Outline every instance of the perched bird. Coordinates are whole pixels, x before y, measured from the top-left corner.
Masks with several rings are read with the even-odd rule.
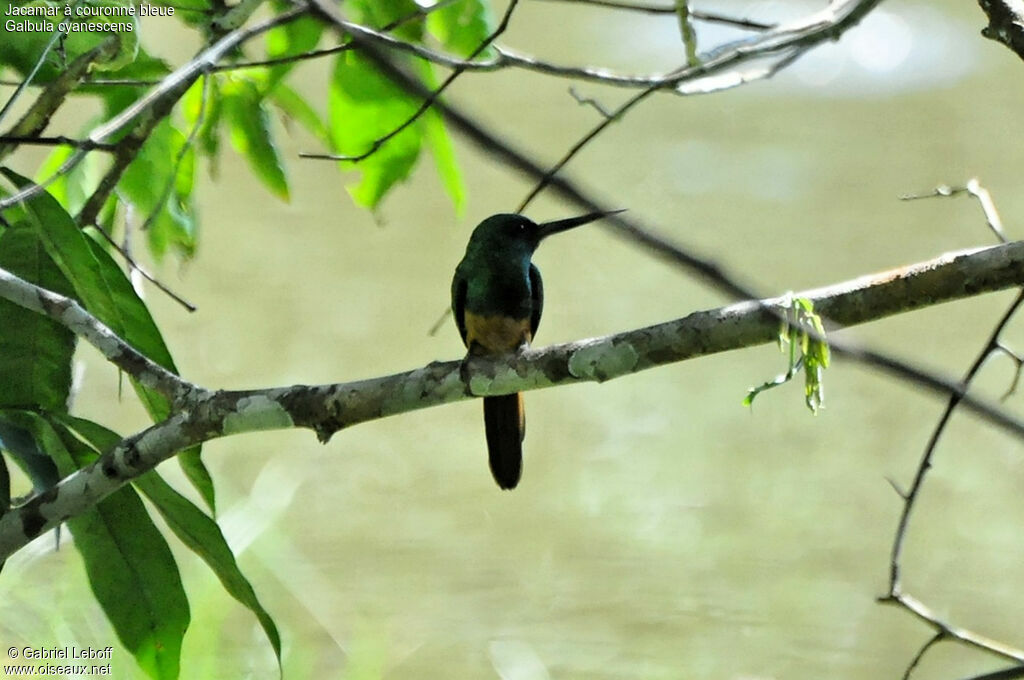
[[[538,224],[518,214],[499,214],[486,219],[476,227],[469,241],[465,256],[456,268],[452,284],[452,310],[462,339],[470,355],[498,355],[517,351],[531,342],[538,328],[543,307],[543,287],[539,270],[531,261],[534,251],[545,237],[597,220],[612,213],[600,212],[557,221]],[[495,480],[502,489],[516,488],[522,469],[522,441],[525,435],[525,419],[522,394],[484,397],[484,417],[490,467]]]

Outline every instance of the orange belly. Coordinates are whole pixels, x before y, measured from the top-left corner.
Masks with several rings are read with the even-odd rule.
[[[470,352],[476,354],[500,354],[514,351],[525,344],[529,344],[532,339],[532,333],[530,327],[530,319],[515,320],[509,317],[498,315],[489,316],[476,314],[466,311],[465,318],[466,336],[465,340]]]

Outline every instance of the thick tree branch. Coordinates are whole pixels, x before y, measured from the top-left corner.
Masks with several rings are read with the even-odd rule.
[[[1024,2],[1020,0],[978,0],[980,6],[989,19],[989,24],[982,31],[982,36],[1002,43],[1024,60]]]
[[[463,361],[436,362],[412,371],[355,382],[315,386],[300,385],[256,390],[211,392],[183,383],[175,376],[166,373],[153,386],[174,391],[185,385],[186,392],[175,391],[181,410],[167,420],[128,438],[93,464],[0,518],[0,561],[44,531],[86,509],[122,485],[189,446],[226,435],[268,429],[303,427],[313,429],[324,442],[338,430],[369,420],[486,395],[510,393],[564,384],[607,380],[678,361],[775,341],[780,322],[773,310],[786,310],[791,295],[760,301],[745,302],[614,335],[549,347],[499,359],[474,358],[466,362],[468,385],[463,379]],[[816,309],[835,326],[854,325],[924,306],[1024,284],[1024,241],[944,255],[934,260],[795,295],[812,299]],[[72,301],[7,275],[0,277],[0,296],[52,317],[98,347],[134,375],[161,375],[159,367],[138,368],[139,356]],[[961,403],[993,422],[1018,434],[1024,434],[1024,425],[988,403],[966,395]]]
[[[753,289],[725,271],[714,261],[678,246],[635,219],[617,214],[606,218],[605,224],[614,227],[616,233],[647,249],[652,254],[690,273],[716,289],[741,300],[755,300],[761,296],[754,294]],[[961,395],[965,406],[1016,433],[1020,433],[1021,421],[989,407],[966,395],[966,390],[958,382],[893,357],[847,342],[833,339],[829,345],[833,354],[850,358],[875,370],[914,384],[932,393]],[[456,107],[439,100],[434,105],[448,123],[487,153],[533,180],[548,179],[548,174],[536,161],[466,115]],[[879,0],[837,0],[815,16],[826,24],[814,39],[834,38],[855,24],[877,4]],[[430,94],[420,81],[406,73],[370,42],[362,42],[363,54],[375,62],[382,72],[411,94],[424,98]],[[612,212],[611,207],[601,203],[574,183],[558,175],[550,177],[549,185],[563,197],[590,212]],[[309,0],[316,12],[337,26],[338,17],[334,9],[320,0]],[[781,310],[762,307],[782,322],[787,318]],[[814,19],[804,19],[800,24],[815,23]],[[364,39],[353,35],[353,42],[359,43]]]
[[[45,289],[22,279],[0,267],[0,296],[18,305],[49,317],[67,328],[99,350],[107,359],[147,387],[154,389],[170,399],[174,403],[180,403],[187,395],[195,393],[199,389],[152,361],[132,347],[107,326],[86,311],[74,300]]]
[[[623,74],[601,67],[559,65],[497,45],[493,46],[497,57],[486,60],[463,59],[408,42],[345,19],[329,3],[322,0],[311,0],[310,4],[325,18],[352,38],[354,43],[403,52],[446,68],[474,71],[494,71],[510,68],[524,69],[548,75],[596,82],[621,87],[674,89],[685,83],[716,75],[750,61],[792,50],[804,51],[826,40],[836,39],[875,7],[882,0],[835,0],[824,9],[756,36],[717,47],[701,64],[672,69],[665,73],[634,75]]]
[[[556,0],[573,4],[628,11],[646,14],[665,15],[673,16],[676,12],[675,8],[669,5],[644,4],[644,3],[613,0]],[[750,30],[771,30],[774,25],[743,18],[738,18],[714,13],[691,9],[689,13],[692,18],[711,23],[717,23]]]

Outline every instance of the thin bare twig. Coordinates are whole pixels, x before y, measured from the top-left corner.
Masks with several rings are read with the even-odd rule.
[[[606,109],[599,101],[592,97],[588,97],[580,94],[573,86],[569,86],[569,93],[578,104],[592,107],[605,119],[611,118],[613,114]]]
[[[963,186],[940,185],[931,191],[917,194],[907,194],[900,196],[900,200],[908,201],[939,197],[951,197],[965,193],[978,200],[985,216],[987,225],[1004,244],[1008,240],[1000,217],[989,192],[976,178],[972,178]]]
[[[68,146],[87,151],[96,150],[110,152],[117,150],[117,145],[113,143],[97,142],[86,139],[76,139],[63,136],[36,136],[14,135],[0,135],[0,144],[8,144],[46,146]]]
[[[595,126],[576,142],[571,147],[536,183],[517,208],[516,212],[522,212],[551,182],[556,175],[591,142],[597,138],[608,126],[624,117],[628,111],[652,94],[660,90],[663,86],[651,86],[628,100],[614,111],[605,114],[603,120]],[[736,78],[713,85],[709,88],[704,89],[702,93],[732,88],[760,78],[770,77],[793,62],[803,52],[793,51],[785,54],[774,63],[759,69],[750,76],[738,74]]]
[[[631,109],[658,90],[661,86],[652,86],[635,95],[618,107],[615,111],[608,115],[575,143],[570,148],[557,162],[546,171],[515,210],[520,214],[543,189],[547,187],[555,176],[588,144],[605,130],[609,125],[618,120]]]
[[[1014,376],[1009,387],[1001,397],[1001,401],[1004,401],[1014,394],[1018,388],[1022,372],[1024,369],[1024,356],[1022,356],[1005,345],[1000,341],[995,349],[1003,355],[1008,357],[1014,362],[1015,366]]]
[[[950,638],[1003,657],[1024,662],[1024,653],[1013,648],[942,620],[927,606],[903,591],[902,574],[902,556],[913,510],[932,463],[936,448],[955,410],[961,405],[963,397],[984,364],[993,353],[1004,351],[999,337],[1024,302],[1024,289],[1022,289],[995,326],[988,339],[961,381],[963,392],[951,394],[945,408],[929,438],[909,489],[903,491],[894,485],[903,501],[903,506],[894,536],[890,557],[890,576],[888,592],[878,601],[901,606],[931,626],[939,639]],[[930,193],[903,196],[903,201],[938,196],[954,196],[961,193],[968,193],[978,199],[990,229],[1005,243],[1006,239],[990,195],[977,181],[972,179],[966,186],[958,188],[942,184]],[[908,669],[906,677],[931,645],[931,643],[920,650]],[[1016,376],[1010,390],[1016,386]],[[1020,369],[1018,362],[1018,378]]]
[[[121,256],[132,270],[136,271],[174,301],[184,308],[189,312],[193,312],[197,311],[197,307],[176,293],[135,261],[127,249],[118,244],[105,230],[96,225],[96,230]]]
[[[1010,667],[964,679],[965,680],[1016,680],[1024,677],[1024,665],[1016,665]]]
[[[929,640],[925,642],[915,655],[908,665],[902,677],[903,680],[908,680],[928,650],[936,644],[947,638],[943,631],[938,631]]]
[[[553,0],[557,1],[585,5],[616,10],[630,11],[640,13],[662,15],[673,15],[676,11],[674,7],[662,5],[655,5],[619,0]],[[691,9],[689,14],[692,18],[711,23],[718,23],[744,29],[761,31],[770,30],[776,26],[774,25],[743,18],[736,18],[715,13]]]
[[[906,593],[899,593],[880,597],[878,601],[885,604],[895,604],[906,610],[934,629],[944,638],[958,641],[963,644],[992,654],[997,656],[1024,664],[1024,651],[956,625],[946,622],[930,608],[916,598]]]
[[[804,53],[827,39],[833,39],[859,22],[881,0],[847,0],[833,3],[829,8],[792,25],[762,35],[751,41],[742,41],[734,47],[722,46],[703,62],[691,65],[653,83],[628,100],[579,139],[540,179],[520,204],[516,211],[521,212],[582,149],[604,131],[612,122],[620,119],[632,108],[658,90],[673,89],[682,94],[705,94],[738,86],[756,80],[770,77],[792,63]],[[778,55],[775,63],[755,70],[748,74],[738,73],[733,77],[722,80],[720,74],[750,59],[754,56]],[[697,83],[702,79],[709,79],[714,76],[721,79],[703,87]]]
[[[329,48],[312,50],[299,54],[261,60],[230,63],[217,65],[210,70],[211,73],[241,70],[250,68],[269,67],[312,60],[352,50],[353,46],[349,42]],[[432,13],[461,0],[442,0],[428,7],[417,5],[415,10],[406,15],[384,25],[379,31],[383,32],[390,32],[412,21],[424,19]]]

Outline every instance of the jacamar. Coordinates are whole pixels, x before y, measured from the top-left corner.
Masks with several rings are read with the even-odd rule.
[[[457,326],[470,355],[499,355],[516,351],[530,343],[537,331],[543,308],[543,287],[540,272],[530,259],[541,241],[547,236],[595,221],[611,213],[599,212],[562,220],[538,224],[518,214],[500,214],[488,218],[478,225],[472,234],[464,257],[456,269],[452,284],[452,308]],[[516,488],[522,472],[522,442],[525,435],[525,417],[521,392],[508,395],[483,398],[485,428],[491,472],[500,489]]]

